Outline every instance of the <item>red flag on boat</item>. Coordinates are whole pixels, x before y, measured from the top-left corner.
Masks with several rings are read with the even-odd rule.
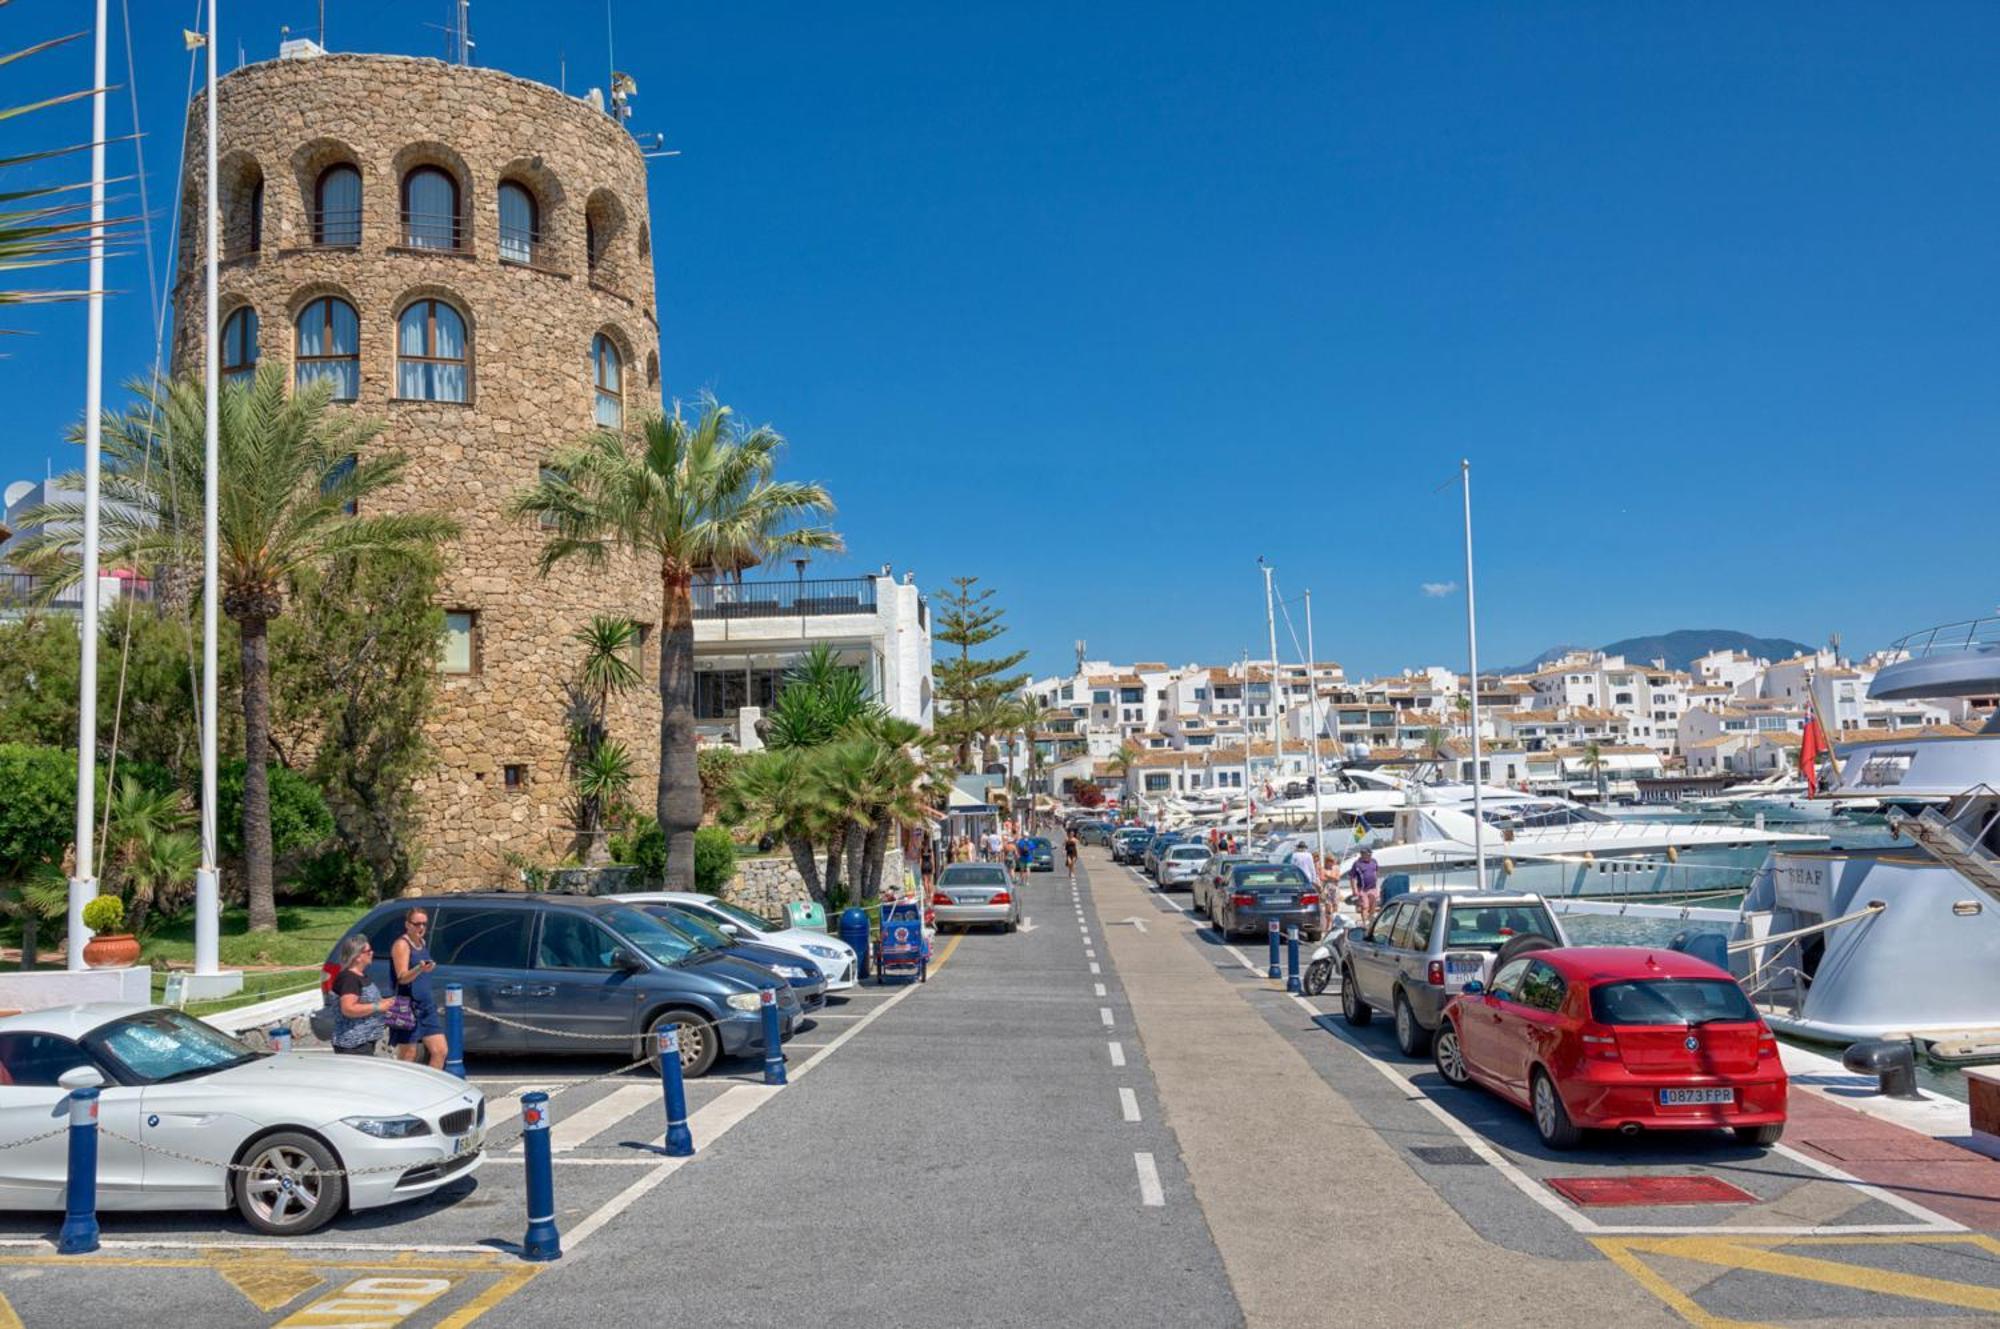
[[[1809,716],[1803,735],[1799,761],[1801,774],[1806,784],[1809,796],[1816,796],[1818,791],[1818,759],[1830,751],[1817,715]]]

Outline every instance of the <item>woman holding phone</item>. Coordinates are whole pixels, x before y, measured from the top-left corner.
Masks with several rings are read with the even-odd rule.
[[[388,1036],[398,1060],[417,1061],[421,1052],[431,1067],[442,1071],[446,1058],[446,1041],[434,997],[431,976],[436,966],[431,957],[428,938],[428,911],[418,907],[406,911],[404,933],[392,945],[392,965],[396,986],[396,995],[409,1001],[411,1026],[399,1029],[392,1020]]]

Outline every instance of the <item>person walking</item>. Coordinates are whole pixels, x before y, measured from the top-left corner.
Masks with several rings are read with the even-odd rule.
[[[1361,915],[1363,927],[1370,923],[1378,910],[1380,901],[1379,876],[1379,866],[1374,859],[1370,848],[1364,847],[1355,862],[1346,875],[1355,883],[1357,902]]]
[[[406,910],[404,934],[392,945],[392,970],[395,977],[397,997],[408,999],[411,1023],[408,1028],[390,1027],[390,1042],[399,1060],[417,1061],[421,1053],[433,1069],[443,1070],[446,1057],[446,1040],[434,998],[431,976],[436,967],[431,955],[428,938],[429,915],[421,906]]]
[[[373,958],[372,947],[366,935],[354,934],[343,939],[336,952],[340,969],[333,982],[334,1012],[333,1049],[336,1054],[372,1056],[387,1027],[384,1014],[392,1004],[367,977],[366,971]]]
[[[1290,864],[1299,869],[1313,886],[1317,887],[1320,882],[1319,870],[1316,857],[1309,850],[1306,841],[1301,840],[1296,843],[1289,860]]]
[[[1076,831],[1072,828],[1067,832],[1064,845],[1066,863],[1071,884],[1075,883],[1076,866],[1080,845]]]

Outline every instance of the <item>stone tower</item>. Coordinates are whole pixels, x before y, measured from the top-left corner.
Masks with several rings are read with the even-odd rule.
[[[641,623],[645,685],[618,704],[610,727],[634,757],[633,801],[648,807],[659,758],[654,627],[661,598],[657,571],[619,556],[607,568],[563,567],[543,578],[535,568],[544,533],[503,511],[553,449],[602,426],[634,434],[660,404],[658,338],[644,159],[628,132],[592,104],[493,70],[394,56],[315,54],[246,66],[219,80],[220,356],[225,377],[249,373],[258,361],[284,364],[293,383],[327,379],[337,397],[384,426],[375,445],[408,456],[406,479],[382,506],[449,513],[461,524],[440,588],[449,631],[432,729],[440,761],[420,786],[425,850],[417,881],[428,890],[512,885],[507,854],[550,862],[572,847],[565,772],[564,691],[581,654],[570,635],[596,613],[624,615]],[[176,373],[201,372],[203,106],[199,95],[190,115],[181,211],[174,351]]]

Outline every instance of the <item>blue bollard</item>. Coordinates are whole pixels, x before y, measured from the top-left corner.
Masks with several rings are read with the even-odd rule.
[[[523,1147],[525,1162],[528,1215],[528,1224],[522,1245],[523,1258],[532,1261],[551,1261],[561,1258],[560,1236],[556,1223],[550,1131],[546,1092],[534,1091],[522,1097]]]
[[[292,1035],[289,1026],[273,1026],[267,1033],[267,1041],[272,1051],[278,1053],[290,1052],[292,1048]]]
[[[1268,943],[1269,947],[1268,974],[1269,979],[1276,979],[1280,977],[1280,959],[1279,955],[1280,935],[1280,923],[1274,919],[1268,922]]]
[[[1300,975],[1299,936],[1298,928],[1295,923],[1288,929],[1287,944],[1287,966],[1286,989],[1288,993],[1298,994],[1302,992]]]
[[[99,1226],[95,1211],[97,1171],[99,1088],[77,1088],[70,1092],[70,1126],[68,1138],[68,1162],[66,1214],[59,1233],[58,1249],[61,1254],[85,1254],[99,1249]]]
[[[787,1083],[776,990],[767,988],[761,990],[762,1025],[765,1050],[764,1082],[768,1085],[783,1085]]]
[[[462,1079],[466,1078],[463,1056],[464,1034],[463,985],[455,982],[445,984],[445,1005],[444,1018],[447,1053],[444,1069],[448,1073]]]
[[[656,1031],[656,1053],[659,1059],[663,1084],[667,1125],[664,1150],[669,1156],[682,1157],[693,1156],[695,1149],[688,1124],[683,1075],[680,1057],[679,1028],[678,1024],[669,1024]]]

